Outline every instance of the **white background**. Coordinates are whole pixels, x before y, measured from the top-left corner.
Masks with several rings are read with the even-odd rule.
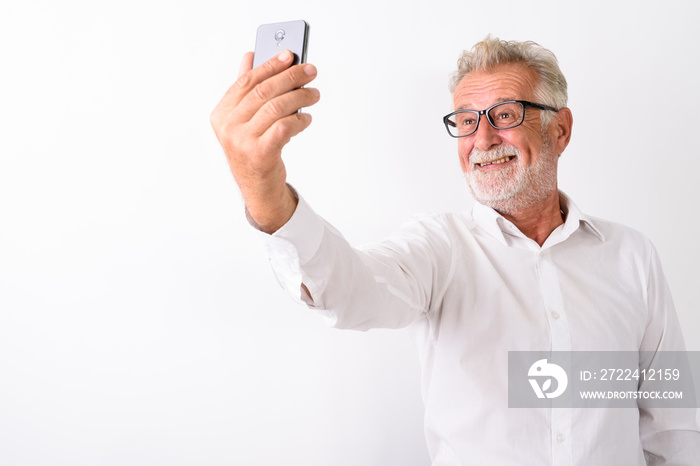
[[[426,465],[416,350],[404,331],[349,332],[327,329],[319,316],[294,304],[276,284],[258,241],[244,219],[240,197],[209,123],[209,113],[236,76],[241,55],[253,47],[257,24],[305,18],[312,27],[308,60],[318,66],[322,101],[311,110],[315,123],[286,149],[290,180],[314,207],[355,243],[382,239],[415,213],[468,209],[472,203],[451,141],[440,121],[451,109],[447,83],[460,51],[491,33],[505,39],[534,40],[554,51],[568,80],[574,121],[573,141],[561,159],[560,185],[586,213],[627,224],[648,234],[660,252],[690,350],[700,350],[698,212],[699,56],[696,2],[585,1],[344,2],[279,0],[139,1],[103,2],[0,0],[0,462],[4,465]]]

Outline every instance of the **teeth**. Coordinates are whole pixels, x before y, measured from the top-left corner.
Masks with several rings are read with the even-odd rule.
[[[504,163],[509,161],[514,157],[512,156],[505,156],[505,157],[489,162],[478,163],[478,165],[482,167],[487,166],[493,164],[499,164]]]

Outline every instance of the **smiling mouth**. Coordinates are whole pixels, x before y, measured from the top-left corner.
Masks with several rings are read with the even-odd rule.
[[[481,167],[485,167],[491,165],[502,164],[508,162],[514,158],[516,157],[514,156],[506,156],[492,161],[477,163],[475,164]]]

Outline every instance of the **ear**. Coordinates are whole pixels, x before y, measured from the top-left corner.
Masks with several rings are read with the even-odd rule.
[[[557,154],[560,155],[568,145],[571,138],[572,127],[573,123],[573,117],[571,111],[568,107],[561,108],[552,121],[550,128],[550,136]]]

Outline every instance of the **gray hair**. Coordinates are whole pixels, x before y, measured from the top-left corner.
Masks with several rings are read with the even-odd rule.
[[[473,71],[486,71],[505,64],[522,64],[534,70],[539,75],[539,81],[535,90],[535,97],[539,103],[551,106],[559,109],[567,106],[567,82],[559,67],[557,59],[553,53],[536,43],[531,41],[522,42],[501,40],[488,35],[484,40],[474,45],[471,50],[464,50],[458,61],[458,70],[453,74],[449,87],[450,91],[453,95],[458,85],[467,74]],[[547,125],[553,115],[549,112],[542,112],[542,124]]]

